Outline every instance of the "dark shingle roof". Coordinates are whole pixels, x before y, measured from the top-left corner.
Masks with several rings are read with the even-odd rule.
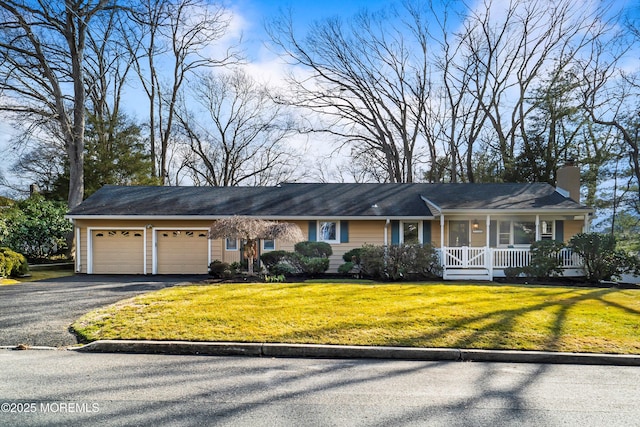
[[[545,209],[577,210],[586,208],[556,192],[549,184],[400,184],[311,183],[307,184],[284,184],[273,187],[162,187],[140,186],[105,186],[71,211],[69,217],[96,216],[204,216],[255,215],[266,217],[430,217],[438,214],[437,208],[442,210]]]

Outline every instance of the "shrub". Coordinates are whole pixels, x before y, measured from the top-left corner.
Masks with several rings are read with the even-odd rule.
[[[295,275],[301,273],[298,269],[286,261],[282,261],[272,266],[268,270],[269,274],[277,276],[283,275],[284,276],[290,276]]]
[[[584,266],[585,274],[588,280],[594,282],[598,282],[604,280],[610,280],[624,273],[638,270],[638,260],[621,250],[616,250],[616,241],[614,236],[608,234],[590,233],[580,233],[571,238],[569,244],[570,248],[577,254],[581,256]]]
[[[265,268],[272,274],[275,274],[271,270],[273,267],[290,257],[291,253],[283,250],[276,250],[270,251],[264,253],[259,256]]]
[[[25,256],[6,247],[0,247],[0,277],[17,277],[26,275],[29,271],[28,263]]]
[[[67,238],[73,230],[72,224],[64,217],[68,210],[64,203],[45,200],[41,195],[35,195],[2,212],[3,224],[0,228],[0,244],[11,248],[24,254],[31,260],[43,260],[64,252],[67,248]],[[6,230],[11,230],[7,234]]]
[[[360,264],[361,260],[361,256],[362,248],[355,248],[343,254],[343,260],[347,263],[351,262],[357,265]]]
[[[229,269],[232,275],[238,274],[241,272],[242,268],[242,264],[240,262],[234,261],[236,262],[232,262],[229,266]]]
[[[325,242],[316,242],[307,241],[303,242],[300,242],[294,245],[295,252],[305,257],[312,258],[326,258],[330,257],[333,253],[331,246]]]
[[[379,278],[394,280],[406,280],[414,278],[433,278],[441,276],[442,272],[437,253],[431,245],[427,244],[425,245],[396,245],[385,247],[368,245],[363,247],[361,253],[361,270],[363,275]]]
[[[562,272],[561,261],[558,256],[561,250],[565,248],[564,243],[552,240],[537,241],[532,243],[530,248],[531,256],[531,260],[529,265],[523,269],[526,276],[538,278],[546,278],[559,276]]]
[[[328,257],[333,253],[330,245],[324,242],[301,242],[295,245],[295,252],[280,251],[270,251],[262,254],[260,258],[270,275],[286,275],[303,274],[313,276],[324,273],[329,267],[329,261]]]
[[[217,278],[228,278],[232,276],[232,272],[229,264],[219,260],[215,260],[210,263],[209,268],[209,273],[212,277]]]
[[[312,257],[308,257],[302,256],[298,254],[298,264],[304,274],[312,276],[318,275],[323,273],[327,271],[330,263],[328,258]]]
[[[386,272],[388,277],[393,280],[400,280],[414,278],[433,278],[441,275],[441,269],[437,254],[431,245],[395,245],[388,248],[387,256],[387,263]]]
[[[361,273],[365,276],[376,278],[385,278],[385,249],[383,246],[365,245],[361,249],[360,253],[361,261]]]
[[[353,262],[345,262],[345,263],[339,266],[338,268],[338,272],[342,274],[348,274],[354,271],[355,266],[357,265]]]
[[[520,277],[524,272],[525,274],[525,268],[523,267],[508,267],[504,269],[505,278],[510,279],[514,279]]]

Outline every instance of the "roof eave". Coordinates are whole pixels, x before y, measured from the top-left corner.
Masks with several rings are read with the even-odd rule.
[[[442,215],[453,214],[461,215],[466,214],[506,215],[513,214],[526,214],[535,215],[539,214],[574,215],[592,214],[595,210],[591,208],[584,207],[582,208],[572,208],[568,209],[560,208],[544,208],[522,209],[474,209],[470,208],[462,209],[442,209],[441,211]]]
[[[66,215],[65,218],[73,220],[159,220],[215,220],[228,217],[233,215],[85,215]],[[330,215],[314,216],[308,215],[302,216],[280,215],[241,215],[244,216],[253,217],[268,220],[319,220],[323,219],[342,220],[378,220],[383,221],[387,219],[418,220],[430,220],[435,219],[435,216],[399,216],[395,215],[359,216],[336,216]]]

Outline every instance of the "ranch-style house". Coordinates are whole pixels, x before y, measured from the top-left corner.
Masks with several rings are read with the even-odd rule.
[[[567,165],[558,170],[556,187],[543,183],[452,184],[290,183],[267,187],[200,187],[104,186],[68,214],[75,227],[76,253],[76,272],[87,274],[206,274],[211,260],[231,262],[242,260],[241,242],[234,239],[208,239],[208,230],[213,222],[223,217],[238,215],[297,223],[309,240],[329,242],[333,250],[329,272],[336,272],[344,253],[365,244],[388,245],[407,243],[431,243],[439,250],[445,279],[490,279],[504,275],[504,268],[526,265],[529,261],[529,246],[534,241],[548,239],[567,241],[576,233],[588,231],[593,210],[580,204],[580,178],[577,166]],[[281,249],[292,250],[294,243],[264,240],[259,243],[259,252]],[[578,260],[568,251],[562,260],[566,274],[577,274]]]

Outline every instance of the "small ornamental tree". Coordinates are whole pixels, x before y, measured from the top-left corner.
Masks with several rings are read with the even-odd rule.
[[[253,266],[254,262],[257,257],[257,242],[261,239],[276,239],[289,242],[296,242],[304,240],[304,236],[299,227],[295,224],[291,223],[268,221],[252,217],[240,216],[234,216],[220,219],[213,223],[208,234],[210,239],[227,238],[241,239],[244,243],[242,250],[244,255],[248,261],[248,270],[249,274],[253,274]]]

